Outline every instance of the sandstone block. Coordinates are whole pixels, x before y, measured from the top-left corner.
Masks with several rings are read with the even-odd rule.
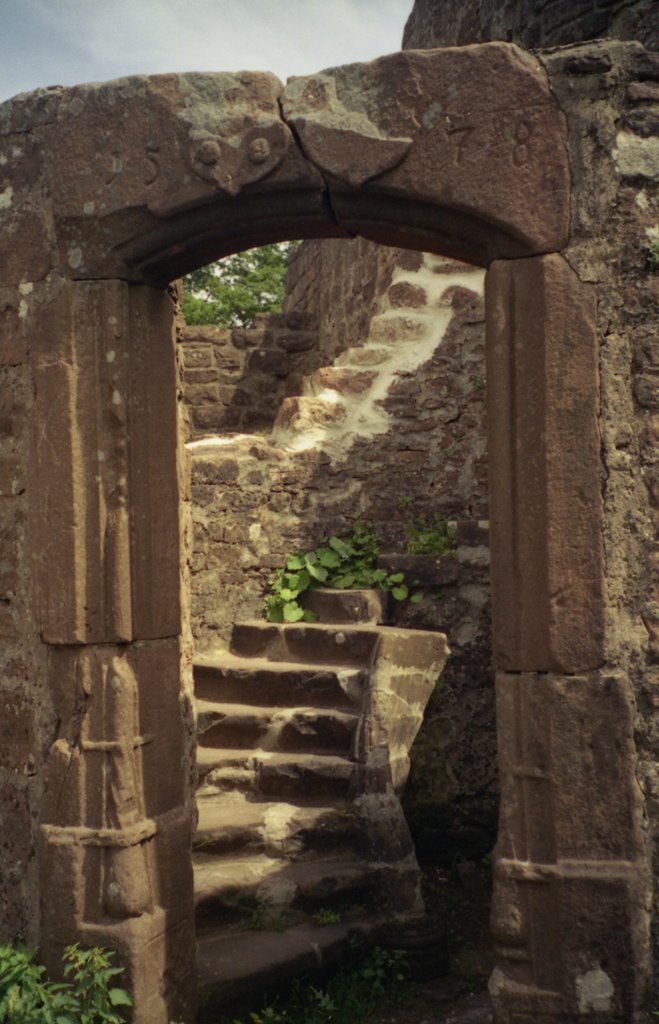
[[[335,391],[342,395],[359,395],[368,390],[375,380],[376,375],[375,371],[360,370],[360,371],[327,366],[315,371],[308,380],[307,386],[311,393],[317,395],[327,390]]]
[[[582,997],[588,970],[604,971],[607,978],[605,1006],[611,1020],[633,1020],[642,995],[648,956],[647,870],[643,804],[635,773],[634,712],[629,683],[621,676],[602,672],[583,676],[500,674],[497,679],[497,716],[502,786],[501,816],[495,875],[493,919],[499,961],[489,987],[499,1013],[510,1007],[532,1015],[547,1012],[550,1020],[569,1018],[585,1012]]]
[[[3,133],[20,123],[22,149],[30,145],[41,160],[33,159],[33,180],[18,181],[4,212],[0,261],[9,267],[7,281],[40,280],[51,266],[48,207],[52,203],[60,271],[73,278],[126,277],[122,247],[126,242],[139,261],[169,243],[162,235],[162,220],[199,206],[208,209],[208,200],[233,198],[243,189],[267,177],[268,188],[300,186],[301,205],[312,217],[325,222],[320,191],[320,176],[303,157],[279,114],[278,99],[282,86],[274,75],[244,72],[240,74],[200,74],[136,77],[18,97],[2,106]],[[0,193],[4,177],[16,162],[12,157],[1,170]],[[10,136],[0,144],[17,148],[16,136]],[[181,275],[168,269],[160,280]],[[155,246],[150,233],[160,237]],[[45,117],[42,102],[49,107]]]
[[[378,241],[373,207],[365,208],[363,194],[374,194],[379,187],[419,204],[444,206],[447,194],[452,199],[441,228],[444,239],[454,236],[455,256],[481,264],[496,256],[509,257],[562,248],[567,235],[569,176],[565,153],[565,125],[540,64],[510,44],[496,43],[437,51],[408,51],[379,59],[367,65],[352,65],[289,81],[282,98],[284,117],[294,126],[306,154],[328,180],[340,223]],[[457,208],[489,223],[488,233],[476,240],[473,227]],[[532,210],[525,200],[530,193],[538,200]],[[396,103],[382,104],[384,95],[396,96]]]
[[[189,343],[181,345],[183,364],[185,368],[209,367],[212,363],[213,350],[211,344],[201,345],[196,345]]]
[[[26,771],[32,756],[33,738],[33,710],[27,699],[17,696],[5,696],[3,700],[3,714],[0,723],[0,768],[7,768],[14,772]]]
[[[0,344],[0,365],[18,365],[25,360],[27,353],[27,342],[25,330],[24,319],[19,315],[21,298],[20,293],[12,289],[0,288],[0,329],[2,333],[2,340]]]
[[[49,753],[41,817],[40,854],[42,909],[41,944],[47,966],[56,969],[63,947],[74,940],[114,948],[128,968],[128,982],[137,1008],[135,1018],[145,1024],[166,1015],[175,1004],[188,1016],[194,1004],[192,943],[167,949],[171,935],[178,934],[177,941],[189,940],[192,932],[192,881],[189,862],[190,814],[184,803],[186,788],[184,729],[179,702],[180,656],[175,640],[148,644],[51,649],[50,677],[61,730]],[[164,992],[159,980],[166,974],[177,979],[178,995]],[[166,773],[161,766],[169,761],[180,766],[180,771]]]
[[[380,623],[388,621],[388,596],[384,591],[372,590],[342,590],[323,587],[309,591],[302,595],[304,607],[316,613],[320,622],[343,623],[367,622]]]
[[[178,434],[172,308],[168,296],[150,289],[137,289],[120,282],[65,284],[51,302],[36,307],[31,327],[36,393],[33,436],[35,504],[33,514],[36,577],[44,639],[53,643],[97,642],[176,635],[180,630],[179,584]]]
[[[593,288],[583,284],[561,256],[553,255],[527,260],[493,264],[487,278],[487,355],[491,554],[493,571],[493,610],[495,657],[499,667],[520,670],[552,670],[577,671],[596,667],[603,662],[603,600],[601,475],[598,426],[599,394],[595,296]]]
[[[361,703],[365,675],[362,669],[341,667],[336,669],[326,666],[312,668],[292,663],[275,663],[259,658],[252,658],[247,666],[241,658],[229,654],[197,655],[195,662],[195,681],[197,695],[204,699],[234,701],[245,700],[261,705],[275,705],[290,706],[311,701],[315,706],[324,707],[351,708]]]

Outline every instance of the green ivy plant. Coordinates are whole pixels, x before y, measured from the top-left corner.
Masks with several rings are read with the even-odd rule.
[[[131,1007],[132,1001],[126,990],[113,986],[113,979],[124,972],[122,968],[112,966],[113,953],[99,948],[83,949],[78,944],[65,948],[63,956],[65,982],[53,982],[44,978],[46,968],[36,962],[34,951],[22,947],[0,946],[0,1024],[97,1024],[124,1024],[124,1018],[118,1007]]]
[[[424,554],[442,556],[450,554],[455,550],[456,542],[456,530],[440,514],[435,514],[431,519],[425,518],[420,519],[407,527],[408,540],[407,548],[408,554]]]
[[[270,584],[270,592],[265,601],[266,618],[272,622],[312,622],[317,620],[317,615],[301,605],[300,599],[305,592],[321,587],[342,589],[359,588],[386,590],[399,602],[410,597],[403,573],[390,574],[376,565],[380,550],[380,539],[371,522],[358,521],[348,535],[341,537],[333,536],[324,541],[318,548],[289,556],[283,569],[277,570]],[[412,595],[411,600],[421,600],[420,595]]]

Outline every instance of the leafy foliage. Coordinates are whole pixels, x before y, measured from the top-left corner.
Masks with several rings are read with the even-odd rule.
[[[407,530],[408,537],[407,550],[409,554],[425,554],[442,556],[449,554],[455,550],[456,531],[441,515],[437,514],[430,519],[421,519],[412,524],[408,525]]]
[[[655,272],[659,271],[659,240],[653,240],[648,247],[646,257],[646,263],[647,269],[651,272]]]
[[[268,245],[241,252],[195,271],[185,277],[184,282],[186,292],[183,304],[184,317],[188,325],[217,325],[227,327],[249,327],[257,314],[280,311],[284,295],[284,285],[289,257],[297,246],[297,241]]]
[[[22,947],[0,946],[0,1024],[97,1024],[124,1024],[124,1018],[117,1008],[131,1006],[131,998],[125,990],[112,985],[113,978],[123,973],[123,969],[111,965],[112,953],[99,948],[81,949],[78,944],[66,948],[63,955],[65,982],[55,983],[44,978],[45,968],[35,962],[35,953]]]
[[[356,949],[356,967],[341,970],[322,988],[294,983],[288,999],[284,1002],[279,1000],[255,1013],[249,1014],[249,1024],[371,1024],[372,1015],[385,1000],[394,1001],[400,995],[407,973],[405,954],[401,951],[389,951],[377,947],[368,951]],[[244,1024],[235,1019],[231,1024]]]
[[[329,926],[340,923],[342,916],[340,912],[336,911],[331,908],[322,907],[312,916],[315,923],[321,926]]]
[[[303,608],[299,600],[306,591],[321,587],[342,589],[361,588],[387,590],[397,600],[405,600],[409,595],[409,589],[405,583],[403,573],[390,574],[376,565],[380,550],[380,539],[370,522],[357,522],[351,532],[343,537],[332,536],[321,543],[318,548],[289,556],[285,567],[276,572],[270,584],[270,594],[266,597],[265,606],[266,617],[273,622],[316,621],[317,615]]]

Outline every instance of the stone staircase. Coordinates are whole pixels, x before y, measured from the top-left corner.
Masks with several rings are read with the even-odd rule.
[[[323,621],[312,624],[241,623],[234,627],[229,651],[217,650],[196,657],[194,669],[198,722],[198,825],[193,844],[201,1017],[299,975],[338,962],[354,933],[376,936],[396,923],[399,927],[423,920],[418,865],[398,798],[409,769],[408,754],[427,701],[449,653],[443,634],[382,626],[379,601],[334,591],[316,591],[313,599]]]
[[[271,438],[274,444],[293,452],[319,447],[337,461],[344,460],[352,441],[386,433],[392,426],[385,405],[386,399],[404,375],[413,373],[431,358],[440,344],[455,313],[453,306],[457,292],[475,298],[483,295],[484,277],[482,270],[426,253],[421,267],[412,273],[397,268],[382,302],[382,310],[370,318],[368,335],[361,345],[343,350],[331,364],[320,368],[303,378],[302,394],[284,398],[275,417]]]

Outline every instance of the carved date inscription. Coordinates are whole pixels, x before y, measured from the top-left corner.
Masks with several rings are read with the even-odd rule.
[[[514,146],[512,155],[513,165],[520,167],[528,162],[530,155],[530,142],[533,132],[533,127],[528,121],[520,120],[515,123],[513,132]]]
[[[531,142],[534,132],[533,125],[529,120],[519,119],[505,131],[505,135],[511,144],[510,159],[515,167],[522,167],[529,162],[531,155]],[[475,125],[456,122],[447,116],[444,128],[447,138],[454,141],[454,162],[458,165],[462,164],[472,148],[473,136],[477,129]]]
[[[457,144],[455,151],[455,163],[460,165],[463,161],[465,153],[465,146],[469,138],[475,130],[475,127],[471,125],[457,125],[449,122],[446,127],[446,132],[449,137],[455,137]]]

